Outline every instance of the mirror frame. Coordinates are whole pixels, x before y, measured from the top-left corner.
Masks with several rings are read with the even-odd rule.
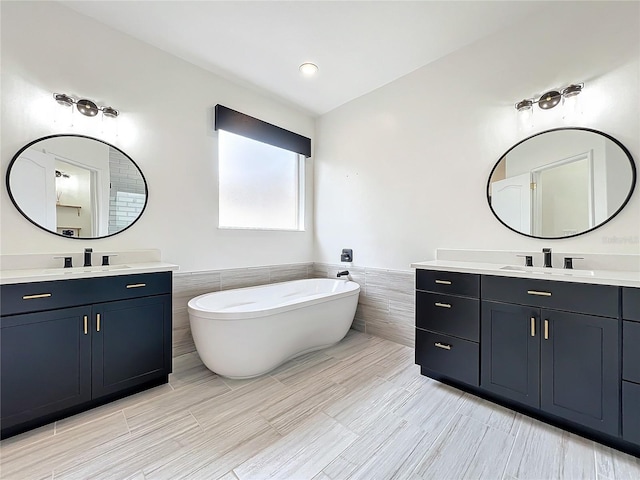
[[[146,209],[149,197],[149,191],[146,179],[140,167],[123,151],[117,147],[105,141],[90,136],[78,134],[55,134],[38,138],[30,142],[21,148],[13,157],[7,169],[6,178],[6,186],[8,194],[13,204],[21,215],[27,219],[32,224],[46,232],[63,238],[77,240],[88,241],[102,239],[112,237],[125,231],[139,221]],[[83,138],[99,142],[108,146],[118,151],[128,159],[136,167],[140,174],[144,183],[145,189],[145,202],[141,211],[137,218],[126,227],[112,234],[96,237],[70,237],[50,230],[40,225],[27,216],[25,212],[19,207],[13,195],[10,185],[10,176],[13,165],[24,151],[36,143],[49,139],[59,137],[72,137]]]
[[[619,214],[629,201],[635,189],[637,176],[635,162],[629,150],[619,141],[610,135],[598,130],[582,127],[561,127],[543,131],[530,136],[518,142],[501,155],[496,163],[491,170],[487,181],[486,194],[487,201],[490,209],[495,218],[505,227],[514,232],[527,237],[545,240],[555,240],[576,237],[596,230],[610,221]],[[527,234],[519,231],[506,224],[496,213],[491,204],[490,188],[491,184],[491,179],[496,169],[504,157],[521,144],[535,137],[549,133],[564,130],[574,130],[590,132],[600,135],[614,142],[625,154],[630,163],[632,175],[630,190],[624,201],[616,211],[603,222],[589,229],[576,234],[557,237],[544,237]]]

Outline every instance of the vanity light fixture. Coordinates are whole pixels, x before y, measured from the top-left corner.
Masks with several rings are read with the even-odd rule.
[[[562,98],[562,94],[556,90],[552,90],[542,95],[538,101],[539,108],[546,110],[550,109],[554,107],[559,104]]]
[[[99,106],[91,100],[87,99],[78,99],[62,93],[54,93],[53,98],[61,105],[67,107],[71,107],[75,104],[78,111],[82,114],[89,117],[96,117],[100,111],[103,115],[111,118],[115,118],[119,115],[119,111],[109,106]]]
[[[318,70],[318,66],[312,63],[308,62],[307,62],[300,65],[299,69],[302,74],[307,77],[310,77],[316,74]]]
[[[102,108],[103,115],[112,118],[116,118],[119,114],[119,113],[116,109],[107,106]]]
[[[561,89],[552,89],[542,95],[537,99],[525,99],[515,104],[515,109],[521,112],[531,109],[534,103],[538,104],[539,108],[546,110],[551,109],[558,105],[562,100],[563,102],[568,98],[577,96],[581,92],[584,87],[584,83],[577,84],[573,84]]]
[[[65,94],[54,93],[54,98],[59,104],[63,106],[70,107],[72,106],[74,102],[73,98]]]
[[[76,101],[76,106],[79,112],[84,115],[90,117],[95,117],[98,113],[99,110],[97,106],[93,101],[86,99],[80,99]]]

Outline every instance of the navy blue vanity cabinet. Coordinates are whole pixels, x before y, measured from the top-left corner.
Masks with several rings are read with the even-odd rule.
[[[624,381],[622,388],[622,393],[623,397],[622,401],[623,415],[623,439],[640,446],[640,384]]]
[[[100,304],[93,307],[92,358],[92,397],[96,398],[136,386],[167,375],[171,368],[171,296],[167,295],[155,296]]]
[[[171,371],[171,272],[154,273],[5,285],[0,288],[2,298],[0,324],[1,359],[0,396],[0,420],[3,438],[146,388],[166,382]]]
[[[481,388],[498,395],[538,409],[540,403],[540,330],[539,312],[533,307],[487,301],[483,301],[481,321]]]
[[[543,327],[541,342],[541,389],[540,406],[543,411],[616,437],[619,433],[620,404],[619,333],[619,319],[592,316],[543,309],[541,316]]]
[[[421,367],[422,373],[436,379],[446,378],[474,386],[479,386],[479,329],[480,319],[479,305],[480,275],[424,270],[417,269],[416,274],[416,327],[415,360]]]
[[[24,423],[86,402],[91,399],[91,338],[88,331],[88,324],[91,312],[89,307],[76,307],[43,312],[0,317],[0,421],[3,431]]]
[[[482,276],[482,304],[481,335],[482,339],[481,388],[493,393],[615,437],[619,434],[619,413],[620,395],[618,293],[618,287],[504,277]],[[595,315],[574,312],[587,312],[596,298]]]
[[[640,446],[640,288],[622,288],[623,323],[623,351],[622,394],[622,435],[625,440]]]
[[[640,322],[640,288],[624,287],[622,290],[622,296],[623,300],[622,304],[623,314],[623,318],[627,320]]]

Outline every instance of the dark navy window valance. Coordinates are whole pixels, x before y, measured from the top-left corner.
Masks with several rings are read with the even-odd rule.
[[[311,155],[311,139],[290,131],[218,104],[215,107],[215,130],[220,129],[246,137],[260,142],[265,143],[310,157]]]

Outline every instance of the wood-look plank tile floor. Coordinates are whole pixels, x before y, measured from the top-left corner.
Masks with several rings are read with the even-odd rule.
[[[167,384],[0,442],[0,478],[8,480],[115,479],[119,480],[192,479],[212,480],[279,479],[285,480],[402,479],[414,480],[435,479],[551,479],[640,480],[640,460],[464,393],[420,375],[411,348],[352,330],[342,342],[328,349],[294,359],[267,375],[249,380],[230,380],[217,376],[204,367],[195,352],[174,358],[174,372]]]

